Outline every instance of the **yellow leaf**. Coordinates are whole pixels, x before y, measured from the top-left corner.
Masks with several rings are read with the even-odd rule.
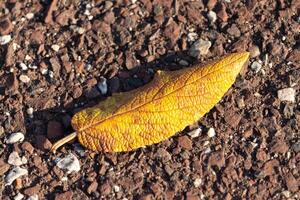
[[[83,110],[75,114],[72,119],[72,125],[76,132],[72,137],[77,135],[80,143],[87,148],[94,151],[115,152],[128,151],[163,141],[179,131],[183,130],[186,126],[195,122],[212,108],[218,102],[231,86],[234,82],[243,65],[248,60],[249,53],[236,53],[202,67],[198,65],[181,70],[164,72],[159,71],[151,82],[144,86],[129,92],[115,94],[98,104],[97,106]]]

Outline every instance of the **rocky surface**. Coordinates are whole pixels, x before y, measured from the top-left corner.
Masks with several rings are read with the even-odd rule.
[[[119,0],[115,1],[93,0],[89,1],[27,0],[19,1],[5,0],[0,2],[0,76],[0,176],[1,199],[152,199],[299,199],[300,167],[300,99],[299,90],[300,78],[299,13],[300,5],[298,0],[246,0],[198,0],[194,1],[172,0]],[[241,73],[233,87],[215,107],[200,120],[168,140],[152,146],[125,153],[96,153],[83,149],[76,143],[64,145],[56,154],[49,153],[52,143],[72,131],[70,121],[74,113],[86,107],[94,105],[114,93],[128,91],[143,85],[152,80],[155,71],[181,69],[198,62],[204,63],[229,53],[249,50],[252,56],[247,66]]]

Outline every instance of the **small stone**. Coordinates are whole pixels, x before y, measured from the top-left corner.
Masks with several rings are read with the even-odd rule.
[[[41,186],[40,185],[37,185],[27,188],[23,191],[25,195],[30,196],[32,196],[38,193],[39,193],[40,189],[41,191]]]
[[[217,2],[217,0],[208,0],[206,5],[210,11],[211,10],[215,7],[215,6]]]
[[[34,148],[29,142],[25,141],[22,145],[21,148],[31,154],[34,152]]]
[[[207,15],[207,17],[210,22],[211,23],[215,23],[216,19],[217,21],[217,16],[215,12],[213,11],[209,11]]]
[[[87,189],[87,193],[90,194],[94,192],[96,192],[98,185],[97,181],[93,181],[89,186]]]
[[[223,4],[220,4],[220,8],[217,14],[217,15],[220,19],[222,22],[227,22],[229,17],[228,16],[227,11],[226,13],[226,8],[225,4],[221,3]]]
[[[12,24],[10,19],[7,17],[0,20],[0,35],[6,35],[12,32],[13,30],[13,24]]]
[[[62,136],[64,133],[63,128],[61,123],[56,121],[50,121],[47,126],[47,137],[50,139],[58,138]]]
[[[276,140],[274,141],[276,142],[272,143],[270,150],[270,152],[280,154],[284,154],[288,151],[289,147],[285,142],[286,141],[278,140],[280,139]]]
[[[120,187],[116,185],[115,186],[114,184],[113,189],[117,194],[120,190]]]
[[[214,128],[209,128],[208,133],[207,131],[207,136],[211,138],[215,136],[216,135],[215,130]]]
[[[186,133],[192,138],[194,138],[199,137],[199,136],[202,131],[202,129],[201,128],[197,128],[197,129],[190,131],[192,132]]]
[[[30,107],[29,108],[28,107],[26,111],[28,115],[32,116],[33,114],[33,109],[34,108]]]
[[[193,143],[192,142],[187,136],[182,136],[178,138],[178,142],[179,146],[187,150],[191,150],[192,148]]]
[[[296,96],[294,88],[286,88],[284,89],[278,90],[277,95],[278,93],[278,97],[280,101],[285,101],[294,103],[295,101],[295,94]]]
[[[289,199],[290,197],[290,192],[287,190],[283,191],[281,193],[285,198]]]
[[[69,154],[63,158],[58,159],[58,161],[56,165],[61,169],[66,170],[67,172],[67,173],[78,172],[80,169],[80,165],[79,161],[75,155],[71,153]]]
[[[175,22],[172,20],[170,20],[168,24],[164,30],[163,34],[167,37],[171,42],[172,47],[177,41],[179,38],[181,30],[180,26]]]
[[[241,33],[239,29],[236,24],[234,24],[229,28],[227,29],[227,33],[235,37],[240,37],[241,35]]]
[[[11,185],[14,181],[16,179],[20,177],[28,174],[28,170],[20,167],[18,166],[16,167],[15,167],[11,170],[9,172],[5,177],[5,181],[6,185]]]
[[[262,64],[260,62],[256,61],[254,61],[251,65],[251,70],[255,72],[256,73],[257,73],[261,70],[262,66]]]
[[[106,182],[104,183],[100,186],[100,192],[102,195],[106,195],[110,194],[111,190],[111,187],[109,183]]]
[[[20,193],[19,192],[16,196],[15,195],[13,199],[16,200],[22,200],[24,197],[24,195]]]
[[[189,55],[196,58],[200,58],[201,55],[206,55],[209,51],[210,46],[211,48],[211,42],[209,41],[207,41],[200,39],[196,41],[192,46],[189,51]]]
[[[9,155],[8,159],[8,163],[11,165],[15,166],[19,166],[23,164],[23,163],[20,156],[19,156],[18,152],[14,151]]]
[[[181,59],[179,62],[180,65],[184,66],[188,66],[190,64],[185,60]]]
[[[254,45],[249,49],[250,55],[251,59],[252,58],[256,57],[260,55],[260,50],[258,46]]]
[[[214,166],[218,166],[220,168],[225,165],[225,161],[224,152],[220,150],[221,151],[217,151],[211,154],[211,156],[210,156],[208,161],[209,165]]]
[[[0,126],[0,136],[2,136],[3,135],[5,131],[3,126]]]
[[[24,63],[20,63],[19,65],[22,70],[24,71],[28,70],[28,68],[26,64]]]
[[[4,45],[9,43],[11,40],[12,39],[10,35],[2,35],[4,36],[0,36],[0,45]]]
[[[48,138],[42,135],[37,135],[35,139],[35,144],[36,148],[37,148],[43,151],[48,150],[50,150],[52,146],[52,144],[48,139]]]
[[[294,143],[291,148],[291,149],[297,153],[300,152],[300,141],[299,141],[295,143]]]
[[[297,180],[292,173],[288,173],[285,177],[285,179],[286,185],[289,191],[291,192],[295,192],[299,191],[299,188],[300,184]]]
[[[38,200],[39,199],[37,194],[33,195],[28,197],[30,198],[27,198],[27,200]]]
[[[18,142],[22,142],[24,139],[24,134],[20,132],[15,132],[17,133],[12,133],[8,138],[6,141],[6,144],[13,144]]]
[[[53,51],[58,52],[60,48],[60,46],[55,44],[51,46],[52,50],[55,50]]]
[[[28,83],[32,80],[26,75],[20,75],[19,80],[24,83]]]
[[[10,166],[10,165],[4,162],[4,160],[0,158],[0,175],[1,177],[9,170]]]
[[[43,44],[45,39],[44,36],[43,32],[40,30],[34,30],[31,34],[30,39],[31,43],[36,44]]]
[[[29,20],[32,19],[33,19],[34,15],[34,13],[27,13],[25,17]]]
[[[202,179],[201,178],[197,178],[196,180],[195,178],[194,185],[196,187],[197,187],[201,186],[202,182]]]
[[[68,191],[60,194],[58,194],[55,196],[55,200],[72,200],[73,198],[73,192],[72,191]]]
[[[162,163],[165,163],[171,160],[172,158],[171,154],[166,150],[164,148],[160,148],[156,151],[155,156],[160,159]]]
[[[98,83],[97,82],[97,87],[100,91],[102,95],[103,95],[107,94],[108,86],[107,87],[107,82],[106,78],[102,77],[100,77],[100,79]]]

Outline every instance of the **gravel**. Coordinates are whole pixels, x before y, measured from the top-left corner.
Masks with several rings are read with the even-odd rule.
[[[24,139],[25,138],[23,133],[19,132],[15,132],[17,133],[13,133],[6,139],[6,143],[9,144],[13,144],[18,142],[22,142]]]
[[[14,181],[15,180],[18,178],[19,178],[28,174],[28,170],[20,167],[18,166],[16,167],[15,167],[9,171],[7,175],[5,177],[5,181],[6,185],[11,185]]]
[[[4,45],[8,44],[11,40],[11,38],[12,40],[11,35],[2,35],[4,36],[0,36],[0,45]]]
[[[283,88],[285,89],[281,89],[277,91],[277,94],[280,101],[285,101],[294,103],[295,101],[296,92],[294,88]]]
[[[62,158],[60,158],[57,160],[57,164],[56,165],[61,169],[66,170],[67,173],[78,172],[80,171],[80,165],[79,161],[75,155],[71,153]]]
[[[209,49],[211,46],[211,42],[209,41],[204,40],[200,39],[196,41],[192,46],[189,51],[189,55],[196,58],[200,58],[202,55],[206,55],[209,51]]]
[[[215,129],[213,128],[209,128],[207,132],[207,136],[211,138],[215,136],[216,134]]]

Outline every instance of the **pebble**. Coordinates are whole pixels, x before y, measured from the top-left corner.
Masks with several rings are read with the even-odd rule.
[[[100,81],[97,83],[97,87],[100,91],[102,95],[108,94],[107,93],[108,88],[107,85],[107,79],[103,77],[100,77]]]
[[[217,19],[217,16],[215,12],[213,11],[209,11],[207,15],[207,17],[210,22],[210,23],[214,23]]]
[[[206,55],[209,51],[209,49],[211,46],[211,42],[209,41],[204,40],[200,39],[196,41],[192,46],[189,51],[189,55],[193,57],[198,58],[202,55]]]
[[[33,109],[34,108],[30,107],[29,108],[28,107],[26,111],[28,115],[32,116],[33,114]]]
[[[195,187],[199,187],[202,183],[202,179],[201,178],[197,178],[197,180],[196,178],[194,182],[193,182]]]
[[[26,64],[24,63],[20,63],[19,65],[22,70],[24,71],[28,70],[28,68]]]
[[[12,39],[10,35],[2,35],[4,36],[0,36],[0,45],[4,45],[9,43],[11,40]]]
[[[60,46],[56,44],[55,44],[51,46],[52,50],[55,50],[53,51],[58,52],[60,48]]]
[[[24,195],[20,193],[18,193],[15,197],[14,195],[14,200],[22,200],[24,197]]]
[[[189,136],[193,138],[199,137],[199,136],[202,131],[202,129],[200,128],[196,128],[198,129],[193,130],[187,134],[189,135]]]
[[[115,186],[114,184],[113,189],[117,194],[120,190],[120,187],[116,185]]]
[[[15,166],[19,166],[23,164],[22,160],[18,153],[19,152],[14,151],[9,155],[8,159],[8,163]]]
[[[5,177],[5,181],[6,185],[11,185],[14,181],[16,179],[20,177],[28,174],[28,170],[20,167],[18,166],[16,167],[15,167],[11,170],[9,172]]]
[[[34,17],[34,13],[27,13],[25,17],[29,20],[33,18]]]
[[[280,101],[284,101],[293,102],[294,104],[295,100],[295,96],[296,94],[294,88],[286,88],[284,89],[278,90],[277,95],[278,93],[278,97]]]
[[[257,73],[261,70],[262,66],[261,62],[257,61],[254,61],[251,65],[251,70],[255,72],[256,73]]]
[[[3,135],[4,131],[4,127],[2,126],[0,126],[0,136]]]
[[[251,59],[252,58],[256,57],[260,55],[260,50],[258,46],[254,45],[249,49],[250,55]]]
[[[30,78],[26,75],[20,75],[19,80],[24,83],[29,83],[30,82]]]
[[[207,136],[210,137],[210,138],[215,136],[216,135],[215,130],[214,128],[209,128],[208,133],[207,131]]]
[[[78,172],[80,169],[80,165],[79,161],[75,155],[71,153],[69,154],[63,158],[58,159],[58,161],[56,165],[61,169],[68,171],[66,172],[69,173],[70,173],[74,171],[74,172]]]
[[[22,142],[24,139],[24,134],[20,132],[15,132],[17,133],[12,133],[6,140],[6,144],[13,144],[18,142]]]
[[[193,42],[194,41],[199,37],[197,33],[193,32],[192,32],[188,33],[188,34],[187,38],[188,42]]]
[[[27,198],[27,200],[38,200],[39,199],[37,194],[36,194],[34,195],[33,195]]]
[[[291,148],[293,148],[291,149],[297,153],[300,152],[300,139],[299,141],[293,144]]]

